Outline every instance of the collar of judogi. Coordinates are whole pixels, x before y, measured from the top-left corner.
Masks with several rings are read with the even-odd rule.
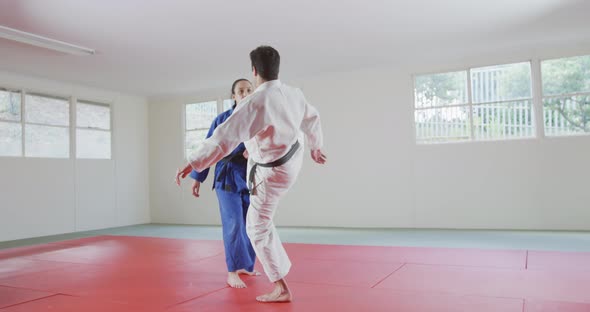
[[[257,90],[257,91],[261,91],[269,88],[275,86],[279,86],[281,85],[281,81],[278,79],[274,80],[273,80],[265,82],[258,87]]]

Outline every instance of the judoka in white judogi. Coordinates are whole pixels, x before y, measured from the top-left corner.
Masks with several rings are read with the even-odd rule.
[[[254,92],[240,103],[229,118],[217,128],[212,136],[200,144],[193,152],[190,158],[190,166],[179,172],[177,178],[193,168],[198,171],[208,168],[233,151],[243,141],[249,154],[248,165],[248,177],[250,177],[251,201],[246,220],[247,232],[267,276],[276,285],[273,293],[258,297],[258,301],[291,301],[291,295],[284,279],[291,267],[291,263],[283,247],[273,222],[273,217],[280,201],[294,183],[300,171],[304,153],[304,137],[306,137],[313,159],[322,165],[326,160],[320,149],[323,143],[323,138],[319,114],[315,108],[307,102],[301,90],[286,85],[277,79],[267,81],[259,76],[255,67],[254,76],[260,84]]]

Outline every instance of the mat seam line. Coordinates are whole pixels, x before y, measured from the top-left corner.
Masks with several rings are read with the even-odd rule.
[[[403,263],[403,264],[391,273],[382,279],[372,286],[370,288],[372,289],[379,285],[380,284],[395,273],[401,269],[407,264],[405,263]]]
[[[212,291],[202,294],[193,298],[191,298],[168,306],[167,305],[165,309],[167,310],[171,308],[191,301],[200,299],[201,298],[212,294],[223,290],[228,288],[227,286],[213,291]]]
[[[9,308],[20,305],[36,301],[60,295],[59,293],[55,293],[53,294],[39,298],[34,299],[18,303],[0,308],[0,310],[6,309]]]

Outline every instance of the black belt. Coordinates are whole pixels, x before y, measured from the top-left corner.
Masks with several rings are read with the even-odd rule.
[[[255,163],[250,172],[248,182],[248,187],[250,194],[254,195],[256,187],[254,183],[255,174],[258,166],[263,167],[277,167],[282,165],[289,161],[293,157],[295,153],[298,149],[300,144],[297,140],[288,152],[287,154],[277,160],[270,163],[263,164],[259,163]]]
[[[243,157],[243,152],[239,152],[232,155],[227,156],[222,159],[218,162],[217,166],[223,166],[216,178],[216,182],[222,182],[222,189],[226,191],[233,191],[230,185],[226,185],[225,180],[228,173],[228,163],[243,164],[247,164],[247,159]],[[229,174],[232,174],[231,179],[235,180],[233,176],[233,171],[229,171]],[[213,188],[215,187],[215,183],[213,183]]]

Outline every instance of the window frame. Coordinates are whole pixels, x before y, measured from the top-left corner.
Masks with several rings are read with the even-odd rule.
[[[470,70],[460,69],[458,70],[452,70],[432,73],[416,74],[412,75],[413,84],[412,95],[413,100],[414,138],[416,144],[421,145],[439,144],[458,143],[463,143],[473,141],[473,117],[471,105],[471,92],[469,76],[470,78]],[[429,141],[419,140],[417,136],[418,130],[415,116],[417,111],[425,111],[437,109],[452,108],[460,108],[462,107],[469,107],[470,135],[468,139],[463,139],[439,141]],[[416,102],[416,78],[419,76],[435,75],[449,73],[460,73],[465,71],[466,79],[467,101],[466,103],[424,107],[417,107]]]
[[[10,92],[19,93],[21,98],[20,107],[20,121],[9,120],[0,118],[0,122],[20,125],[21,132],[20,139],[20,155],[0,155],[0,159],[5,158],[22,158],[39,159],[62,160],[114,160],[115,148],[115,143],[114,139],[115,131],[115,109],[113,103],[107,100],[92,100],[83,98],[79,99],[76,95],[67,95],[56,92],[38,91],[16,86],[4,85],[0,85],[0,90]],[[69,147],[67,157],[33,156],[27,156],[26,131],[27,125],[39,126],[57,128],[68,129],[68,143]],[[33,122],[27,122],[26,114],[27,112],[27,95],[38,96],[53,99],[63,100],[68,102],[68,124],[67,126]],[[88,130],[97,130],[110,132],[110,158],[77,158],[77,129]],[[77,103],[80,102],[86,104],[102,106],[108,106],[110,111],[109,114],[109,130],[92,127],[78,127],[77,120]]]
[[[182,141],[183,153],[185,160],[188,160],[190,155],[187,154],[187,146],[186,141],[187,133],[193,131],[201,131],[210,129],[211,123],[207,128],[203,128],[187,129],[186,118],[187,117],[186,112],[188,105],[211,103],[209,102],[216,102],[216,117],[223,112],[223,103],[224,99],[220,97],[216,98],[212,99],[211,98],[192,101],[188,103],[183,103],[183,107],[181,115],[182,134]],[[210,121],[213,122],[214,119]]]
[[[73,158],[83,160],[113,160],[114,143],[114,139],[113,135],[114,131],[113,112],[113,107],[112,103],[107,103],[76,98],[71,102],[75,103],[72,108],[73,112],[72,120],[76,124],[71,128],[73,128],[74,144],[73,154]],[[109,132],[110,140],[110,145],[109,158],[96,158],[78,157],[78,146],[77,142],[79,129],[82,130],[88,130],[105,132]],[[78,127],[78,120],[77,115],[78,111],[77,109],[79,103],[87,105],[91,105],[103,107],[107,107],[109,110],[109,130],[105,129],[96,127]]]
[[[546,114],[545,107],[545,99],[558,98],[570,97],[583,96],[590,96],[590,90],[581,92],[576,92],[553,94],[545,95],[543,85],[543,75],[542,66],[543,62],[582,57],[586,57],[590,58],[590,53],[586,54],[576,55],[557,57],[547,58],[539,60],[539,95],[540,117],[540,122],[543,128],[543,137],[550,139],[557,139],[577,137],[583,137],[590,136],[590,131],[586,132],[582,132],[562,134],[557,134],[547,135],[547,130],[545,118]]]
[[[22,116],[21,120],[22,122],[22,157],[26,158],[43,159],[72,159],[72,151],[75,146],[72,137],[72,129],[73,115],[73,110],[74,106],[71,96],[66,96],[54,95],[42,92],[29,92],[26,90],[22,90],[23,97],[21,98]],[[26,131],[27,125],[39,126],[56,128],[67,129],[68,137],[68,156],[66,157],[35,156],[27,156]],[[28,122],[26,116],[27,96],[34,96],[66,101],[68,102],[68,126],[59,125],[55,125],[33,122]]]
[[[450,69],[442,71],[418,73],[411,74],[412,81],[413,117],[414,141],[416,145],[460,144],[506,141],[533,140],[542,137],[539,133],[539,125],[537,113],[539,109],[535,101],[537,98],[536,86],[537,80],[540,81],[540,75],[535,74],[535,67],[540,65],[540,61],[532,59],[518,61],[517,60],[506,63],[475,66],[470,66],[466,68]],[[523,98],[490,102],[482,102],[474,103],[473,98],[472,78],[471,73],[473,69],[506,65],[515,65],[528,62],[530,70],[530,84],[531,89],[530,98]],[[483,105],[518,102],[516,101],[530,101],[532,125],[533,129],[531,136],[481,139],[476,138],[475,134],[474,115],[474,107]],[[469,107],[469,138],[465,139],[461,139],[447,138],[443,140],[420,140],[417,135],[418,133],[418,124],[416,121],[416,112],[435,109],[456,108]],[[449,73],[455,72],[465,72],[467,88],[467,103],[425,107],[417,107],[416,86],[416,78],[419,76],[425,76]],[[545,126],[542,123],[541,127]]]
[[[25,157],[25,144],[24,121],[25,115],[24,106],[24,100],[25,94],[22,89],[5,87],[0,87],[0,91],[16,93],[20,93],[20,120],[17,121],[0,118],[0,122],[4,123],[19,124],[21,129],[20,150],[20,155],[0,155],[0,157],[7,158],[18,158]]]

